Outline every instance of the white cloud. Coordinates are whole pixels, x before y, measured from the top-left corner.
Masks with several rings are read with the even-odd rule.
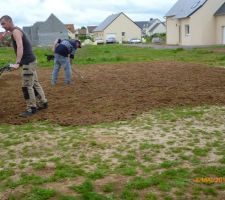
[[[13,18],[15,25],[22,27],[23,26],[29,26],[33,25],[36,21],[44,21],[48,18],[51,13],[55,14],[63,23],[71,23],[78,27],[90,25],[97,25],[105,19],[108,15],[123,12],[134,21],[145,21],[150,19],[148,18],[158,18],[163,19],[163,17],[170,8],[177,0],[113,0],[62,0],[32,0],[32,4],[30,0],[5,0],[0,2],[1,12],[2,15],[8,14]]]

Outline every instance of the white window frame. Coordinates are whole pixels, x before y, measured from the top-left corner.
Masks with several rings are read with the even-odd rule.
[[[188,36],[190,35],[190,25],[186,24],[185,27],[185,35]]]

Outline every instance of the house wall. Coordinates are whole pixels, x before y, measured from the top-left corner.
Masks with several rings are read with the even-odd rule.
[[[161,21],[157,19],[153,20],[152,24],[150,26],[146,27],[145,26],[142,30],[142,32],[146,33],[141,35],[143,36],[148,35],[148,36],[152,35],[152,32],[150,31],[152,28],[153,27],[158,23],[161,23]]]
[[[151,25],[151,26],[148,27],[144,29],[144,30],[146,34],[146,35],[150,36],[156,33],[165,33],[166,31],[166,27],[162,24],[160,20],[156,19]],[[158,26],[157,25],[153,31],[151,30],[156,24],[160,24]]]
[[[38,34],[38,45],[41,46],[47,46],[52,45],[55,40],[55,39],[59,38],[64,39],[68,39],[68,32],[64,24],[55,17],[51,16],[45,21],[45,22],[39,25]]]
[[[174,19],[171,17],[170,17],[166,19],[166,43],[169,45],[178,45],[179,43],[179,31],[180,21],[178,19]]]
[[[141,39],[141,29],[133,22],[128,18],[124,15],[122,14],[112,22],[104,31],[104,38],[102,39],[106,40],[107,38],[107,34],[114,34],[116,35],[116,39],[118,42],[127,41],[132,38],[137,38]],[[122,32],[125,32],[125,36],[122,36]]]
[[[148,33],[149,37],[150,36],[157,33],[165,33],[166,32],[166,28],[161,22],[153,31]]]
[[[180,36],[179,35],[179,29],[178,29],[171,23],[171,19],[169,17],[167,20],[168,27],[167,28],[168,39],[167,42],[169,44],[173,44],[188,45],[186,46],[195,45],[210,45],[217,44],[217,39],[216,18],[214,15],[215,13],[221,6],[224,2],[224,0],[208,0],[206,3],[193,14],[189,17],[184,19],[180,19],[180,23],[181,31]],[[189,25],[190,29],[190,33],[189,35],[185,34],[185,25]],[[177,43],[177,38],[179,42],[179,37],[180,37],[180,42]],[[176,37],[173,40],[172,37]]]
[[[40,33],[38,34],[39,38],[38,46],[52,46],[54,42],[57,38],[66,39],[68,39],[68,35],[67,31],[63,31],[65,32],[54,32],[44,33]]]
[[[181,20],[180,21],[180,44],[183,45],[190,45],[189,43],[194,40],[194,36],[196,35],[199,30],[199,29],[194,31],[196,32],[193,35],[193,27],[191,23],[191,18],[186,18]],[[188,35],[185,30],[186,25],[189,25],[189,31],[190,31]]]
[[[30,39],[32,46],[48,46],[52,45],[56,38],[68,39],[68,32],[64,24],[57,18],[52,14],[51,14],[49,18],[44,22],[36,22],[33,26],[29,27],[25,27],[23,28],[24,32],[28,35],[29,40]]]
[[[75,38],[75,33],[74,33],[67,29],[68,33],[68,37],[71,39],[75,39],[76,37]]]
[[[223,30],[225,26],[225,15],[221,15],[223,16],[217,16],[216,19],[216,44],[224,44],[225,39],[223,35]]]
[[[94,38],[98,38],[103,39],[104,35],[104,32],[94,32],[93,34]]]
[[[208,0],[201,8],[190,17],[190,29],[191,35],[190,40],[186,43],[183,45],[211,45],[216,44],[216,17],[214,16],[215,12],[219,9],[224,2],[224,0]]]
[[[31,33],[30,37],[32,45],[33,46],[37,46],[39,42],[38,31],[38,26],[36,23],[35,25],[31,27]]]

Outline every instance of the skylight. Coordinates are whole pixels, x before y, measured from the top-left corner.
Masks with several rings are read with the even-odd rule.
[[[200,0],[199,1],[193,4],[191,8],[192,9],[196,8],[200,2]]]

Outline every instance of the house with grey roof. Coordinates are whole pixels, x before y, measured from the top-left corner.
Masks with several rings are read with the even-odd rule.
[[[115,38],[117,42],[121,42],[120,43],[129,41],[129,39],[133,38],[137,38],[141,39],[141,28],[133,21],[126,15],[122,12],[121,13],[115,14],[113,14],[109,16],[93,30],[94,38],[99,38],[103,40],[104,40],[105,43],[108,38]]]
[[[186,46],[195,45],[204,45],[225,44],[225,0],[178,0],[170,10],[165,14],[166,20],[166,24],[167,44],[178,45],[188,45]]]
[[[160,23],[156,23],[147,29],[146,32],[148,36],[153,36],[151,35],[157,34],[166,33],[166,26],[164,22],[158,22]]]
[[[46,21],[42,22],[37,22],[31,26],[27,27],[23,27],[23,30],[31,41],[32,46],[48,46],[52,45],[56,38],[68,38],[68,33],[67,29],[63,23],[53,14],[51,14],[47,19]]]
[[[74,24],[65,24],[66,30],[67,28],[68,36],[70,39],[76,39],[76,35],[75,32],[76,34]]]
[[[12,45],[11,42],[12,44],[11,37],[11,33],[9,32],[0,32],[0,47],[5,46],[11,46]]]
[[[150,19],[149,21],[135,21],[136,24],[140,27],[142,31],[142,36],[144,36],[142,37],[147,36],[147,31],[146,30],[153,24],[155,20],[151,18]]]
[[[96,27],[97,29],[97,26],[87,26],[87,36],[91,37],[92,39],[93,35],[93,31]]]
[[[141,28],[142,32],[142,37],[146,36],[150,36],[156,33],[166,33],[166,28],[165,24],[158,19],[156,18],[157,19],[150,18],[150,20],[148,21],[135,21],[136,24]]]

